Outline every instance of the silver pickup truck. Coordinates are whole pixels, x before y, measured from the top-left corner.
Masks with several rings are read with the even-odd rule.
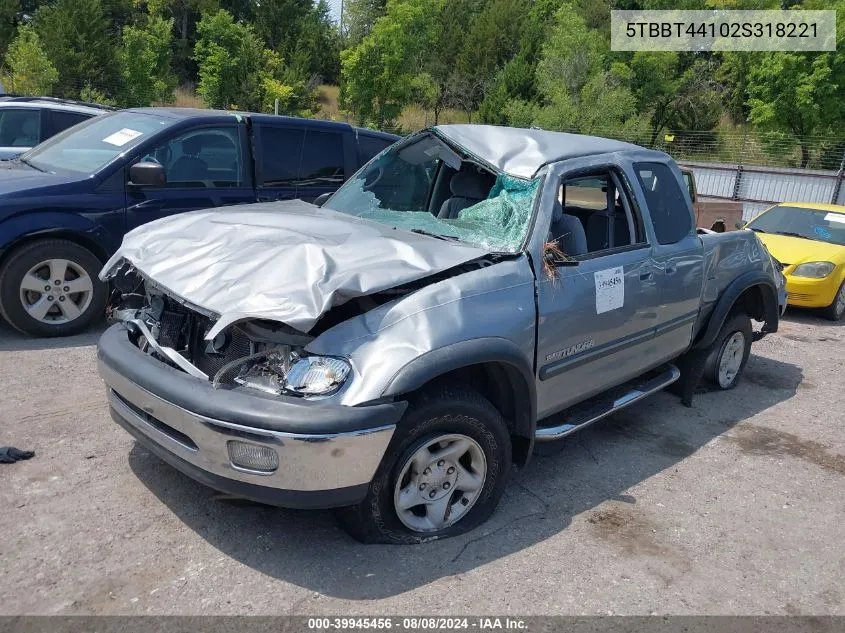
[[[211,488],[270,504],[299,508],[336,507],[348,531],[362,541],[410,543],[463,533],[488,519],[502,496],[512,464],[527,464],[535,442],[557,440],[672,384],[688,406],[699,383],[730,390],[738,383],[754,340],[776,330],[785,299],[782,276],[760,240],[750,231],[699,235],[680,170],[666,154],[607,139],[542,131],[448,124],[414,134],[378,155],[326,201],[255,204],[182,214],[147,224],[129,233],[100,276],[123,288],[122,302],[112,313],[120,322],[104,332],[97,353],[114,420],[165,461]]]

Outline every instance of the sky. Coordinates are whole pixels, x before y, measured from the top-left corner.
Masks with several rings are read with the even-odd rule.
[[[332,14],[333,18],[337,21],[339,19],[340,11],[341,0],[328,0],[332,10]]]

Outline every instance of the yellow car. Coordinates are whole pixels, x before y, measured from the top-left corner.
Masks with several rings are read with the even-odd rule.
[[[809,203],[794,203],[784,202],[770,208],[745,225],[757,233],[775,259],[783,265],[786,279],[789,305],[812,308],[821,308],[825,316],[832,320],[840,320],[845,312],[845,206]]]

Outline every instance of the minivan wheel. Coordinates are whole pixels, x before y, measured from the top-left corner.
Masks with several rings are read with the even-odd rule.
[[[458,535],[474,528],[487,519],[495,509],[505,489],[511,462],[511,445],[508,430],[498,411],[491,403],[469,387],[454,386],[430,390],[419,394],[410,402],[408,412],[400,422],[363,502],[358,505],[338,510],[341,522],[352,536],[365,543],[415,543]]]
[[[99,281],[97,276],[102,265],[98,258],[85,248],[66,240],[43,240],[27,245],[12,255],[0,273],[0,313],[11,325],[23,333],[43,337],[68,335],[78,333],[104,314],[107,297],[107,285]]]
[[[750,318],[744,313],[737,313],[727,319],[711,349],[712,350],[706,362],[705,373],[706,379],[720,389],[725,390],[733,389],[737,384],[750,355],[753,332]]]

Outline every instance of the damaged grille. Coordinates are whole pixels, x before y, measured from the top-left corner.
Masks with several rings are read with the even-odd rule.
[[[254,352],[254,346],[245,332],[236,326],[217,336],[214,341],[208,341],[204,338],[213,323],[210,319],[163,296],[158,296],[153,298],[146,310],[146,321],[159,345],[174,349],[201,371],[212,378],[227,364],[250,355]]]
[[[197,332],[196,338],[189,347],[189,360],[199,369],[212,378],[222,367],[231,362],[248,356],[252,353],[250,340],[243,331],[236,327],[231,327],[228,332],[221,349],[216,352],[211,346],[211,342],[203,340],[204,332]]]

